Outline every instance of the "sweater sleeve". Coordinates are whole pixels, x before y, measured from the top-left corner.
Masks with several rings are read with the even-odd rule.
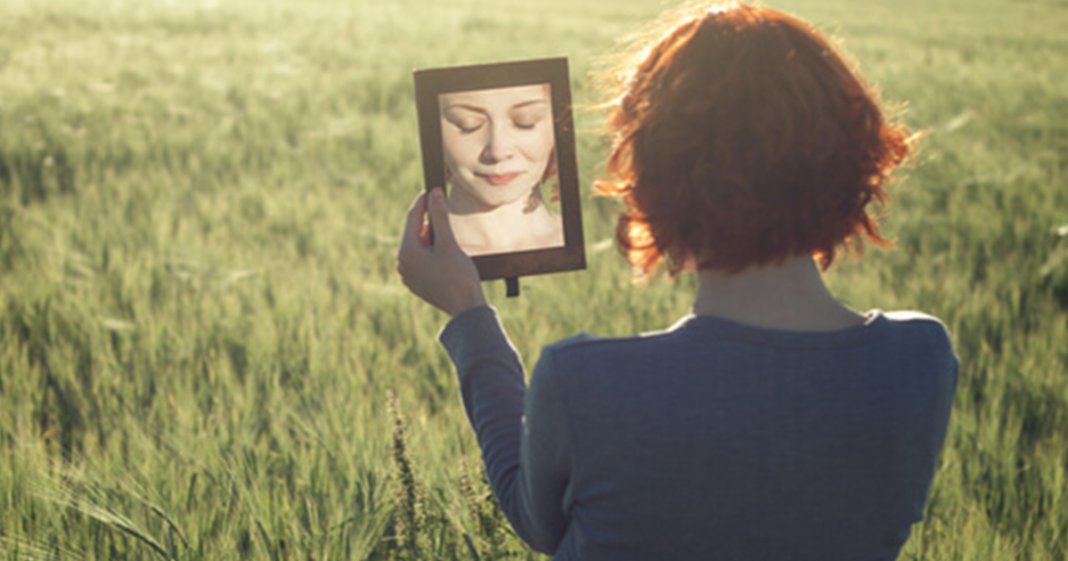
[[[494,310],[488,307],[479,307],[457,315],[446,325],[439,338],[456,366],[464,407],[477,438],[490,484],[506,516],[518,535],[536,550],[552,554],[558,546],[568,525],[563,506],[569,476],[570,456],[564,407],[552,363],[551,353],[547,349],[535,369],[529,391],[524,383],[524,373],[518,354],[507,338]]]

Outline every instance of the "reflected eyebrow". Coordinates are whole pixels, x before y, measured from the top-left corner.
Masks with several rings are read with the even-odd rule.
[[[510,109],[513,110],[537,104],[549,104],[548,100],[542,99],[533,99],[518,103],[513,105]]]
[[[470,111],[484,114],[488,114],[487,110],[481,107],[475,106],[460,103],[447,105],[444,109],[447,111],[454,109],[464,109]]]
[[[444,109],[447,111],[454,109],[462,109],[483,114],[487,114],[489,113],[487,109],[483,107],[461,103],[448,104]],[[549,100],[539,98],[523,101],[510,106],[509,111],[537,104],[548,104]]]

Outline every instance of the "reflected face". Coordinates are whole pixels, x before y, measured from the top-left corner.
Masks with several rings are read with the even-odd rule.
[[[454,188],[453,196],[469,197],[481,206],[493,208],[523,199],[541,181],[553,153],[554,136],[549,87],[545,85],[524,86],[443,94],[439,98],[445,163]]]

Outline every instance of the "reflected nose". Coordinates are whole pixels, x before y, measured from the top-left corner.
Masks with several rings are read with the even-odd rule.
[[[509,159],[514,154],[515,148],[515,140],[511,132],[504,125],[495,125],[490,128],[486,144],[480,156],[481,163],[490,164]]]

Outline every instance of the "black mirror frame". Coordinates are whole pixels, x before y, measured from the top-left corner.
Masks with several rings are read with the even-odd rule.
[[[425,184],[427,191],[437,186],[445,187],[445,170],[438,96],[446,93],[549,83],[554,123],[555,149],[561,213],[564,226],[565,246],[515,252],[472,256],[482,280],[516,277],[586,269],[571,99],[567,58],[563,57],[454,67],[422,69],[413,71]]]

